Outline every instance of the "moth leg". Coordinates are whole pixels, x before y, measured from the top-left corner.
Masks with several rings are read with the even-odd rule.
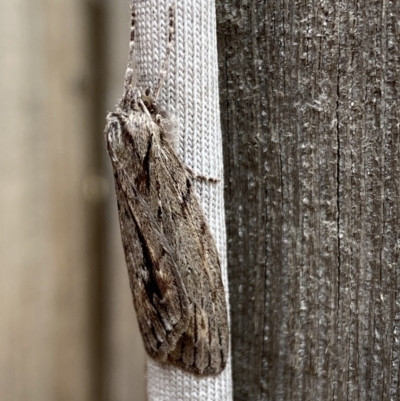
[[[212,177],[208,177],[203,175],[200,175],[196,174],[195,177],[197,180],[202,181],[213,183],[217,183],[221,181],[221,179]]]
[[[187,166],[185,166],[185,167],[187,171],[192,177],[192,178],[197,180],[200,181],[215,183],[217,183],[221,181],[219,178],[210,177],[202,175],[197,174],[191,169]]]

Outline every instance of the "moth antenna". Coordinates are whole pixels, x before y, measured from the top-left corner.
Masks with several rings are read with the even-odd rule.
[[[173,43],[173,37],[175,25],[174,17],[175,11],[172,5],[169,8],[169,23],[168,38],[168,42],[165,57],[159,74],[159,78],[154,92],[154,101],[157,100],[167,73],[167,67],[172,47]]]
[[[131,20],[130,37],[129,50],[128,61],[124,79],[124,99],[132,84],[133,70],[133,57],[134,47],[135,31],[136,15],[133,2],[135,0],[131,0],[130,2]]]

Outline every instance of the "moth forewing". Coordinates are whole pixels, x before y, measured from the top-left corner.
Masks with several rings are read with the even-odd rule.
[[[114,174],[121,233],[135,309],[146,350],[150,356],[162,362],[168,362],[190,372],[201,375],[215,375],[225,367],[228,355],[228,320],[226,303],[217,248],[198,200],[192,187],[193,174],[179,158],[172,144],[168,114],[160,110],[149,90],[144,97],[140,90],[131,85],[131,67],[129,63],[125,79],[125,93],[116,111],[107,115],[106,140]]]

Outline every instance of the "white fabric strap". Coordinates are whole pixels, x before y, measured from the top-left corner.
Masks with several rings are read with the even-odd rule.
[[[175,6],[175,27],[174,40],[166,78],[160,96],[160,103],[176,117],[179,136],[178,151],[185,162],[196,174],[220,179],[218,184],[200,181],[196,183],[196,190],[217,243],[223,268],[223,280],[227,293],[226,242],[223,189],[223,173],[222,144],[219,111],[217,53],[215,5],[214,0],[136,0],[135,59],[137,73],[136,82],[142,89],[156,84],[167,46],[169,5]],[[162,365],[150,359],[147,364],[147,388],[149,401],[173,400],[178,401],[228,401],[232,399],[231,364],[230,359],[224,371],[216,377],[200,378],[167,365]]]

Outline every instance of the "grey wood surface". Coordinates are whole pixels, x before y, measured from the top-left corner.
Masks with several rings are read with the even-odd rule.
[[[225,144],[225,166],[229,271],[231,301],[234,386],[235,400],[399,400],[400,267],[399,263],[400,189],[399,160],[399,107],[400,3],[393,1],[240,1],[217,0],[222,125]]]

